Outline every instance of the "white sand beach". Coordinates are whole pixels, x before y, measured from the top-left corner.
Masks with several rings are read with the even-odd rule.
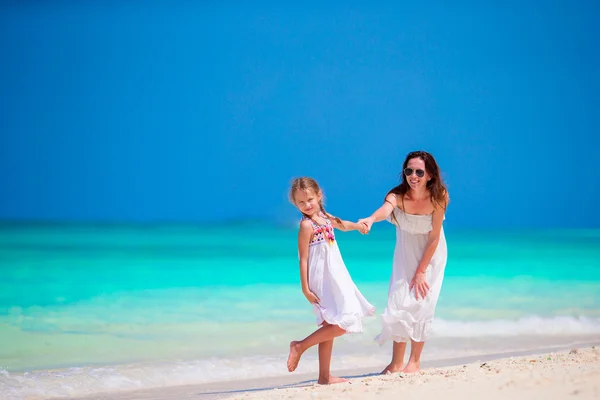
[[[600,350],[596,348],[588,348],[531,356],[512,357],[486,362],[474,362],[466,365],[443,368],[426,369],[417,374],[395,374],[383,376],[370,376],[355,378],[346,383],[327,386],[314,385],[240,394],[230,397],[231,400],[252,399],[274,400],[279,399],[403,399],[407,398],[455,400],[472,398],[501,399],[600,399]]]
[[[272,378],[170,387],[142,390],[106,393],[76,398],[82,400],[177,400],[196,399],[201,400],[226,399],[230,400],[261,399],[269,400],[282,399],[376,399],[381,400],[410,398],[456,400],[468,398],[507,399],[600,399],[600,347],[591,346],[542,353],[528,352],[485,356],[430,362],[423,365],[423,371],[418,374],[396,374],[383,376],[372,370],[339,371],[339,375],[349,378],[349,382],[328,386],[316,385],[314,374],[293,374]]]

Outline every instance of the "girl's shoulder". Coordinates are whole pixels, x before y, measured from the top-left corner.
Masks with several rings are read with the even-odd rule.
[[[299,227],[301,230],[304,229],[308,229],[308,228],[312,229],[313,224],[311,220],[306,218],[303,218],[300,222]]]
[[[314,229],[310,220],[308,219],[302,219],[300,222],[299,226],[299,230],[298,232],[299,238],[305,238],[302,240],[310,240],[313,234],[314,230]]]

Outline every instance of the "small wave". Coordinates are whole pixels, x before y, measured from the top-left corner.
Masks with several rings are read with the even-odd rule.
[[[474,321],[470,322],[462,321],[453,321],[440,319],[436,319],[434,325],[434,331],[436,336],[447,337],[466,337],[499,336],[542,335],[575,335],[600,334],[600,318],[559,316],[551,318],[544,318],[535,316],[521,318],[516,320],[500,319],[485,321]]]

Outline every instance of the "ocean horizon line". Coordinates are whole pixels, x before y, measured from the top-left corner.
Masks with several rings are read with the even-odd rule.
[[[219,227],[233,227],[238,226],[249,227],[255,224],[270,228],[295,228],[298,224],[301,217],[286,220],[281,218],[227,218],[215,220],[198,220],[156,219],[152,220],[132,219],[64,219],[36,218],[0,218],[0,228],[43,227],[97,227],[108,228],[131,227],[149,228],[160,227],[204,227],[208,226]],[[489,226],[485,227],[479,226],[457,225],[445,223],[443,228],[447,231],[456,231],[485,232],[490,231],[507,233],[516,231],[523,232],[582,232],[586,231],[591,232],[600,231],[600,227],[578,226],[570,226],[566,227],[556,226]],[[378,226],[388,226],[392,228],[392,224],[378,224]]]

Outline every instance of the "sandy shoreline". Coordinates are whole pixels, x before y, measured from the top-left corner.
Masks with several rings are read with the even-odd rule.
[[[248,380],[230,381],[129,391],[103,393],[79,397],[72,397],[68,400],[179,400],[192,399],[205,400],[228,399],[234,400],[249,399],[332,399],[336,398],[359,399],[395,399],[404,396],[417,396],[423,398],[433,398],[443,394],[448,399],[469,397],[504,398],[570,398],[585,399],[600,398],[600,342],[576,348],[561,348],[485,355],[423,362],[423,373],[414,375],[396,374],[389,376],[381,376],[373,368],[335,371],[337,375],[350,378],[351,383],[327,386],[315,385],[316,374],[293,374]]]
[[[326,386],[312,384],[308,386],[278,389],[256,393],[244,393],[227,397],[231,400],[256,399],[274,400],[279,399],[399,399],[409,398],[430,399],[460,400],[469,398],[504,399],[600,399],[600,350],[596,347],[535,355],[505,358],[486,362],[480,361],[460,366],[427,369],[418,374],[394,374],[385,376],[375,375],[353,378],[348,383]]]

